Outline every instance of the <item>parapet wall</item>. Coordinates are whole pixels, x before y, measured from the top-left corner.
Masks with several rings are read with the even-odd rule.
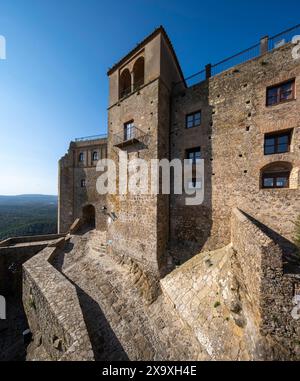
[[[28,260],[46,247],[46,246],[53,241],[63,236],[61,235],[42,235],[44,236],[18,237],[10,238],[4,241],[0,242],[0,294],[6,296],[9,294],[15,294],[18,298],[21,294],[22,276],[22,265]]]
[[[296,296],[296,292],[299,288],[300,278],[295,277],[291,278],[288,274],[284,274],[283,262],[284,258],[284,253],[280,246],[269,236],[266,229],[262,230],[260,223],[238,209],[234,209],[232,216],[232,244],[242,271],[241,276],[251,302],[252,307],[256,315],[260,320],[260,330],[262,335],[269,336],[277,342],[282,344],[294,354],[300,355],[299,339],[300,329],[299,320],[292,318],[292,312],[294,308],[293,300]]]
[[[92,348],[75,287],[59,272],[50,264],[66,241],[61,239],[52,247],[48,247],[23,265],[23,302],[29,325],[32,332],[33,332],[36,346],[42,345],[50,360],[70,361],[89,360],[94,360]]]
[[[45,241],[49,241],[54,240],[60,238],[64,236],[64,234],[49,234],[47,235],[25,236],[12,237],[0,242],[0,248],[3,247],[7,247],[12,245],[30,243]]]

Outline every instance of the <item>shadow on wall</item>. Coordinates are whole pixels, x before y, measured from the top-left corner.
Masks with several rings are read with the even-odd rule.
[[[77,167],[76,167],[74,171],[74,182],[75,188],[74,199],[73,212],[72,223],[76,218],[80,218],[83,217],[83,210],[84,206],[88,206],[89,203],[88,192],[89,183],[90,179],[88,178],[88,174],[86,173],[85,168]]]
[[[95,228],[96,226],[96,215],[95,208],[94,206],[90,204],[83,207],[82,211],[82,215],[84,223],[88,226],[92,228]]]
[[[95,361],[130,361],[126,353],[114,332],[97,302],[87,294],[75,283],[64,274],[64,275],[69,282],[73,284],[76,290],[83,316],[89,336],[94,354]]]
[[[209,105],[209,81],[205,81],[193,88],[187,89],[181,92],[176,96],[174,106],[177,109],[172,112],[173,119],[171,125],[171,159],[175,159],[179,157],[182,159],[188,159],[188,152],[192,149],[200,147],[201,157],[204,161],[204,201],[202,205],[189,206],[185,205],[185,195],[176,195],[172,194],[170,200],[170,234],[169,251],[175,265],[180,265],[187,261],[200,252],[204,247],[211,236],[212,222],[212,179],[213,175],[212,160],[213,155],[212,145],[213,107]],[[190,109],[191,99],[197,99],[193,111],[194,112],[201,110],[201,125],[193,128],[188,128],[182,123],[186,123],[186,117],[192,110]],[[195,97],[195,92],[199,92],[199,96]],[[201,99],[202,104],[197,103]]]
[[[99,178],[95,167],[91,167],[88,172],[83,168],[76,168],[76,173],[75,177],[76,189],[75,193],[74,206],[73,221],[77,218],[83,218],[85,223],[93,229],[95,228],[100,231],[106,231],[107,229],[106,225],[107,223],[105,214],[102,212],[101,208],[106,205],[106,197],[99,194],[96,188],[96,182],[95,178]]]
[[[28,343],[25,344],[23,334],[23,332],[29,328],[25,312],[21,301],[18,296],[13,295],[9,295],[6,299],[7,310],[6,312],[7,316],[7,320],[0,320],[0,362],[5,361],[26,361],[26,350]]]
[[[72,241],[68,240],[65,245],[63,249],[59,251],[60,252],[56,255],[51,264],[55,268],[60,272],[63,272],[63,267],[65,263],[66,255],[68,258],[68,253],[71,257],[75,245]],[[87,232],[91,230],[91,226],[87,224],[83,224],[85,225],[80,226],[79,230],[74,233],[75,236],[82,236],[86,234]],[[77,258],[78,262],[79,258]]]
[[[283,256],[284,273],[289,274],[300,274],[300,259],[297,246],[292,242],[288,240],[284,237],[278,233],[246,213],[244,212],[242,213],[255,225],[261,230],[279,246],[283,252]]]
[[[52,266],[60,272],[62,272],[63,264],[64,266],[65,256],[66,254],[71,253],[74,247],[74,245],[72,242],[68,241],[65,246],[63,250],[60,250],[59,254],[56,256],[52,263]]]

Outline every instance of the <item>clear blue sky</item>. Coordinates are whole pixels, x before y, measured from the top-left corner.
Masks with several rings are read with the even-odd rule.
[[[273,35],[300,22],[300,0],[243,1],[239,0],[208,1],[190,0],[0,0],[0,34],[5,36],[7,43],[7,61],[0,60],[0,133],[1,140],[0,163],[0,194],[42,193],[57,194],[57,161],[66,151],[70,140],[76,137],[98,134],[106,132],[108,87],[106,73],[109,68],[155,28],[161,24],[166,28],[175,48],[186,77],[201,69],[209,62],[216,62],[255,43],[265,34]]]

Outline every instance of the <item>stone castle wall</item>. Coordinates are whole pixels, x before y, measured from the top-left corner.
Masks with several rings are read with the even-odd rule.
[[[117,218],[115,221],[109,220],[108,227],[108,241],[111,242],[110,247],[114,254],[121,256],[123,255],[132,257],[135,261],[152,273],[158,273],[158,266],[159,256],[157,244],[157,224],[158,218],[157,199],[155,195],[134,195],[130,194],[122,195],[117,194],[115,195],[108,195],[108,203],[109,213],[115,213]],[[140,91],[123,100],[119,105],[116,105],[109,109],[109,130],[108,157],[118,164],[119,148],[114,147],[113,135],[119,133],[125,123],[134,119],[135,126],[141,129],[145,135],[143,141],[138,144],[127,147],[122,151],[126,153],[128,160],[136,158],[144,159],[149,163],[150,160],[158,157],[157,144],[157,139],[159,92],[158,79],[142,88]],[[117,182],[117,190],[119,185],[118,179]],[[117,167],[117,179],[119,171]]]
[[[290,240],[293,238],[295,221],[300,212],[300,180],[298,171],[300,164],[300,137],[299,118],[300,102],[297,96],[295,100],[270,107],[266,106],[266,88],[296,77],[296,90],[300,83],[300,68],[299,61],[292,58],[292,46],[289,44],[217,75],[174,96],[172,104],[171,143],[171,157],[184,158],[185,149],[200,146],[205,162],[205,203],[197,207],[185,207],[181,196],[172,196],[171,205],[171,241],[197,245],[197,249],[222,247],[230,242],[230,217],[232,208],[238,206]],[[293,165],[292,178],[293,186],[288,189],[260,189],[260,171],[267,164],[279,161],[289,162]],[[264,133],[293,129],[291,152],[264,156]],[[200,127],[185,129],[185,115],[198,110],[202,110],[202,123]]]
[[[242,273],[237,275],[243,284],[255,316],[257,316],[261,334],[265,336],[270,336],[278,344],[283,345],[293,356],[300,357],[300,347],[298,339],[300,332],[300,327],[298,321],[292,317],[292,313],[294,306],[293,300],[300,285],[300,279],[296,277],[292,277],[284,271],[284,263],[286,260],[282,248],[267,234],[268,229],[239,210],[234,208],[232,216],[231,234],[232,238],[232,244],[236,254]]]
[[[131,52],[109,72],[110,85],[109,114],[108,128],[109,132],[108,145],[108,157],[118,163],[118,154],[121,149],[127,156],[129,160],[136,158],[144,159],[150,168],[150,160],[155,159],[161,160],[169,157],[170,113],[170,99],[172,84],[181,79],[180,70],[174,59],[174,53],[165,33],[159,28],[136,48]],[[109,213],[115,213],[117,217],[115,221],[110,220],[108,226],[108,240],[111,252],[117,255],[130,257],[147,271],[156,276],[161,276],[165,269],[169,234],[169,195],[152,195],[148,186],[148,194],[138,195],[112,195],[108,197]],[[135,61],[142,56],[145,63],[143,85],[137,90],[133,87],[131,93],[124,97],[120,97],[120,79],[123,72],[127,69],[134,76],[133,70]],[[114,143],[116,134],[122,136],[125,124],[132,121],[144,136],[138,143],[131,144],[126,147],[117,147]],[[147,177],[150,179],[150,169]]]
[[[181,92],[172,98],[172,112],[170,132],[170,153],[171,159],[186,159],[186,150],[193,148],[200,147],[202,156],[205,161],[204,196],[204,201],[202,205],[196,206],[186,206],[186,194],[178,195],[171,194],[170,199],[170,239],[175,246],[182,245],[190,245],[193,251],[191,256],[199,252],[206,242],[211,233],[212,225],[212,150],[210,137],[212,136],[212,128],[211,124],[212,116],[212,108],[209,104],[209,83],[206,81],[194,87]],[[201,111],[202,126],[186,129],[186,115],[197,111]]]
[[[283,265],[285,261],[281,247],[270,237],[265,233],[264,229],[249,216],[234,208],[231,221],[232,237],[232,243],[224,248],[209,252],[202,252],[183,264],[161,280],[162,291],[170,300],[182,321],[190,327],[210,360],[288,360],[300,358],[299,333],[299,321],[292,318],[294,291],[300,283],[299,278],[290,278],[283,270]]]

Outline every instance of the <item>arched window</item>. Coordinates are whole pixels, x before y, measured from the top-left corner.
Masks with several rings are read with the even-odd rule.
[[[285,162],[275,162],[277,163],[272,163],[264,167],[261,171],[261,187],[265,189],[282,188],[290,188],[290,177],[292,169],[292,164]]]
[[[119,83],[119,97],[122,98],[130,93],[131,93],[131,75],[128,69],[126,69],[121,73]]]
[[[134,90],[138,89],[138,88],[144,84],[144,59],[145,58],[141,57],[139,58],[138,58],[134,65],[133,70],[133,76]]]

